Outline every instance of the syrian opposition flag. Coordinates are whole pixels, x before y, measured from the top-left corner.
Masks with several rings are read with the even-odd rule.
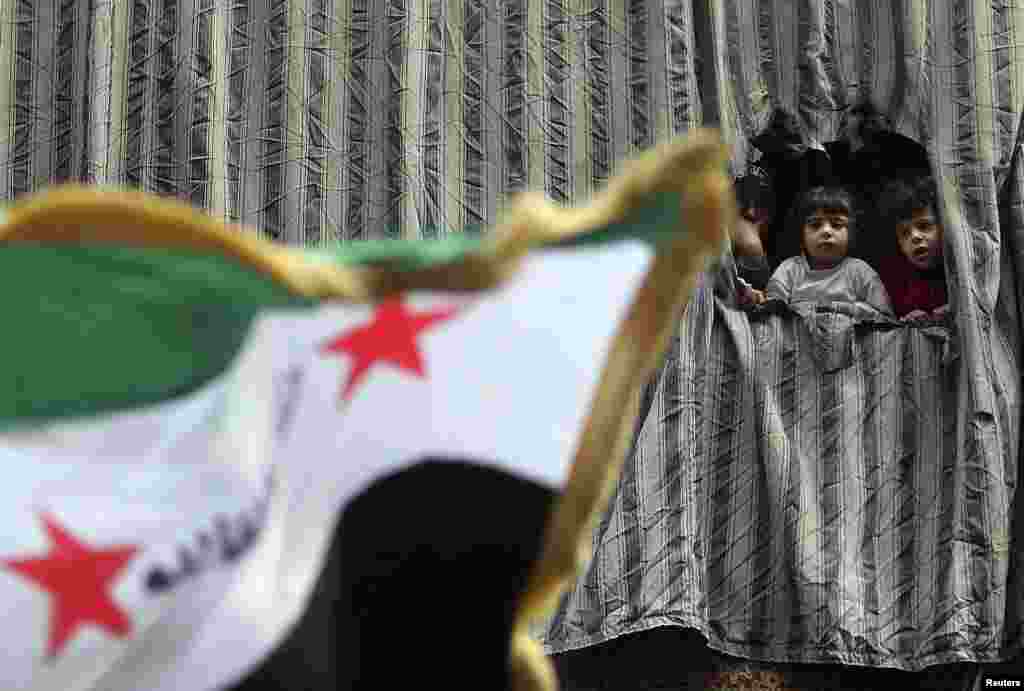
[[[467,459],[591,502],[606,489],[629,429],[628,401],[649,371],[706,255],[722,237],[726,189],[718,144],[700,138],[653,154],[591,206],[578,211],[523,205],[497,233],[427,244],[367,243],[331,253],[286,249],[222,227],[183,206],[138,194],[75,189],[58,190],[9,208],[0,227],[0,301],[5,323],[0,381],[0,456],[6,471],[0,487],[0,600],[5,617],[0,650],[0,688],[194,690],[225,688],[243,677],[274,650],[304,610],[339,513],[377,479],[429,457]],[[579,520],[563,514],[563,539],[578,540]]]

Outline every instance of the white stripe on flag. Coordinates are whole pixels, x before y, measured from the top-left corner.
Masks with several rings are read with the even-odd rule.
[[[454,317],[422,333],[419,340],[426,371],[424,379],[381,363],[369,371],[342,415],[338,400],[352,368],[348,357],[325,358],[317,351],[327,340],[372,320],[373,307],[328,307],[306,322],[283,318],[280,329],[291,334],[294,351],[304,360],[305,380],[288,456],[314,454],[351,469],[387,456],[396,464],[429,454],[468,457],[552,486],[562,486],[612,337],[646,272],[651,252],[637,242],[606,247],[545,252],[522,268],[521,279],[503,290],[468,301],[437,295],[416,295],[405,300],[414,312],[455,305]]]

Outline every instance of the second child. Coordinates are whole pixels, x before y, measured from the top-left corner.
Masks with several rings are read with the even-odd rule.
[[[890,252],[880,261],[880,274],[893,303],[896,316],[905,321],[933,320],[943,318],[949,310],[944,266],[943,229],[936,213],[937,192],[932,178],[923,178],[912,183],[893,182],[883,193],[880,205],[886,228],[891,228],[895,235]]]

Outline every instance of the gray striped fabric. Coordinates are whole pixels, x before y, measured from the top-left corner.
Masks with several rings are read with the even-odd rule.
[[[551,651],[564,651],[658,626],[679,625],[702,630],[714,649],[736,656],[787,662],[837,662],[916,669],[932,664],[966,660],[995,661],[1020,648],[1020,583],[1011,564],[1009,535],[1017,468],[1019,385],[1014,348],[998,327],[977,328],[978,343],[967,353],[958,350],[957,335],[944,328],[864,328],[853,335],[851,357],[834,359],[828,372],[811,335],[817,331],[836,347],[844,342],[839,315],[820,315],[818,325],[780,314],[752,320],[702,290],[694,301],[657,383],[632,456],[608,513],[596,532],[592,565],[550,622],[546,641]]]
[[[855,360],[834,374],[818,375],[801,325],[776,316],[755,324],[703,293],[694,302],[655,389],[615,503],[596,534],[594,563],[560,610],[547,636],[551,650],[571,649],[660,624],[695,626],[724,652],[782,661],[834,660],[913,668],[948,659],[994,659],[1021,646],[1024,588],[1017,582],[1021,503],[1017,499],[1024,207],[1020,117],[1024,108],[1024,6],[1005,0],[345,0],[58,0],[0,0],[0,199],[10,200],[63,180],[136,187],[181,198],[279,241],[310,246],[389,236],[413,238],[493,224],[513,191],[543,188],[555,199],[580,203],[612,175],[620,159],[696,125],[718,126],[733,147],[733,173],[744,170],[752,154],[746,140],[779,104],[797,112],[816,141],[835,139],[841,110],[859,95],[871,95],[891,116],[898,131],[927,145],[942,179],[956,329],[951,335],[908,330],[857,332]]]
[[[994,173],[1005,172],[1013,148],[1024,89],[1024,9],[1003,2],[902,0],[826,1],[784,0],[627,1],[593,0],[261,0],[41,2],[0,1],[0,92],[0,198],[10,199],[57,182],[71,180],[137,187],[189,200],[215,214],[291,243],[317,244],[390,235],[409,237],[493,223],[508,195],[522,188],[543,188],[555,199],[578,203],[604,182],[624,157],[695,125],[720,126],[735,150],[733,166],[739,173],[751,153],[746,141],[776,104],[798,111],[817,141],[835,138],[841,109],[859,94],[870,94],[890,112],[900,132],[925,142],[966,192],[968,208],[983,229],[994,222]]]

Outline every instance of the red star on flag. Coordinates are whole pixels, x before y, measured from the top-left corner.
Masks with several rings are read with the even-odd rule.
[[[123,637],[131,633],[131,621],[121,608],[111,599],[107,589],[137,552],[137,546],[121,546],[104,549],[93,549],[77,540],[51,517],[43,515],[42,520],[52,545],[47,556],[3,561],[4,565],[48,592],[52,599],[48,656],[54,658],[82,624],[91,623],[118,637]]]
[[[454,316],[458,309],[450,307],[415,313],[409,311],[400,296],[384,300],[375,311],[371,323],[350,330],[323,345],[324,353],[348,353],[354,360],[342,397],[347,400],[371,366],[380,361],[411,372],[421,378],[425,376],[424,362],[417,343],[417,336],[423,331]]]

